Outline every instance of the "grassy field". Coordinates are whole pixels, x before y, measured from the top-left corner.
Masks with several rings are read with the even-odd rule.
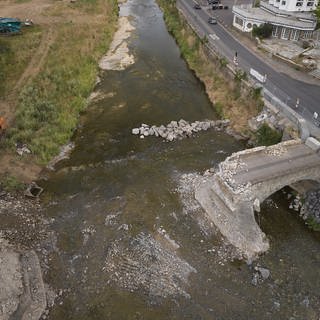
[[[23,35],[18,35],[10,37],[4,37],[0,38],[0,96],[4,97],[8,96],[14,87],[15,83],[22,73],[35,52],[36,52],[41,40],[42,31],[41,27],[37,26],[31,28],[27,28],[23,29]]]
[[[207,93],[215,108],[221,117],[230,119],[233,128],[242,133],[246,133],[248,128],[247,123],[248,119],[256,115],[261,110],[262,104],[261,98],[254,91],[244,94],[240,89],[241,84],[236,77],[233,82],[222,74],[227,63],[225,59],[209,59],[205,53],[203,44],[206,42],[206,39],[199,39],[197,35],[190,29],[185,21],[179,14],[174,0],[157,0],[163,11],[166,24],[169,31],[175,38],[181,50],[182,55],[196,75],[205,85]]]
[[[70,139],[77,124],[79,114],[87,105],[87,99],[95,84],[98,71],[97,61],[107,50],[116,27],[118,8],[116,0],[79,0],[75,3],[60,1],[55,1],[43,14],[42,24],[24,30],[22,35],[0,39],[1,56],[0,65],[2,71],[0,77],[7,80],[1,82],[0,93],[14,104],[14,120],[7,133],[6,140],[7,148],[13,147],[18,142],[27,144],[40,163],[45,164],[59,151],[59,147]],[[18,90],[17,94],[13,95],[12,91],[20,76],[26,68],[30,68],[31,64],[31,69],[26,80]],[[38,61],[32,71],[32,57],[36,55],[38,50],[42,51]]]

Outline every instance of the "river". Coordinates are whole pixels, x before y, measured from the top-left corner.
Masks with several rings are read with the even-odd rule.
[[[57,291],[62,290],[47,318],[51,320],[78,319],[155,319],[320,319],[320,236],[307,229],[296,213],[289,210],[287,196],[282,190],[266,201],[257,220],[271,242],[271,250],[252,265],[238,259],[234,249],[223,240],[220,235],[205,217],[201,209],[193,199],[191,183],[196,176],[213,167],[232,153],[245,147],[242,143],[223,133],[212,130],[201,132],[190,138],[169,143],[153,136],[142,139],[131,134],[131,129],[144,123],[159,125],[182,119],[190,121],[218,118],[205,93],[203,86],[189,69],[181,57],[175,41],[167,32],[161,12],[154,0],[129,0],[121,9],[121,14],[130,15],[132,23],[136,28],[130,38],[129,46],[137,61],[124,71],[106,71],[96,89],[102,94],[100,99],[93,102],[81,117],[79,128],[74,137],[75,148],[68,160],[61,161],[46,181],[40,181],[45,188],[47,200],[45,214],[57,236],[56,250],[50,257],[50,269],[46,272],[45,281]],[[270,278],[253,285],[252,281],[256,264],[270,269]]]

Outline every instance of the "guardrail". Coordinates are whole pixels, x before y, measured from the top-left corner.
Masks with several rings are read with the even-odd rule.
[[[275,96],[270,92],[267,88],[263,87],[263,95],[264,99],[268,101],[272,106],[276,107],[279,111],[281,113],[292,122],[299,128],[301,137],[304,141],[309,135],[315,137],[319,139],[320,137],[320,128],[316,125],[320,125],[317,121],[313,119],[313,115],[304,107],[300,114],[295,111],[290,107]]]

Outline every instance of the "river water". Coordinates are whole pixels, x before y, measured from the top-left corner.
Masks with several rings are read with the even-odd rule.
[[[81,117],[79,129],[73,138],[76,146],[69,159],[60,162],[47,181],[42,182],[49,199],[45,211],[57,236],[57,249],[50,259],[50,268],[44,280],[55,289],[62,291],[48,318],[52,320],[77,319],[308,319],[320,319],[320,236],[307,229],[296,214],[288,210],[288,201],[282,191],[266,201],[257,220],[270,239],[272,249],[255,263],[270,269],[270,279],[252,285],[253,267],[237,259],[233,248],[228,245],[205,217],[192,195],[192,181],[199,174],[216,165],[231,153],[244,148],[243,144],[223,133],[213,131],[201,132],[191,138],[169,143],[154,137],[140,138],[131,134],[131,129],[143,123],[158,125],[181,119],[191,121],[217,118],[202,86],[181,58],[175,41],[166,31],[161,12],[153,0],[129,0],[121,9],[121,14],[129,14],[136,29],[130,39],[130,48],[137,62],[123,71],[106,71],[96,89],[102,93],[101,99],[93,103]]]

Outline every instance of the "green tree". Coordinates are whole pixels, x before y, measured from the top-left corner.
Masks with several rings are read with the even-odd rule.
[[[260,146],[268,146],[276,144],[280,142],[282,137],[282,132],[278,132],[277,130],[271,128],[268,124],[264,123],[258,130],[256,134],[257,145]]]
[[[259,26],[254,26],[252,32],[252,33],[254,37],[265,38],[269,38],[271,36],[272,32],[272,25],[267,23],[268,24],[263,24]]]

